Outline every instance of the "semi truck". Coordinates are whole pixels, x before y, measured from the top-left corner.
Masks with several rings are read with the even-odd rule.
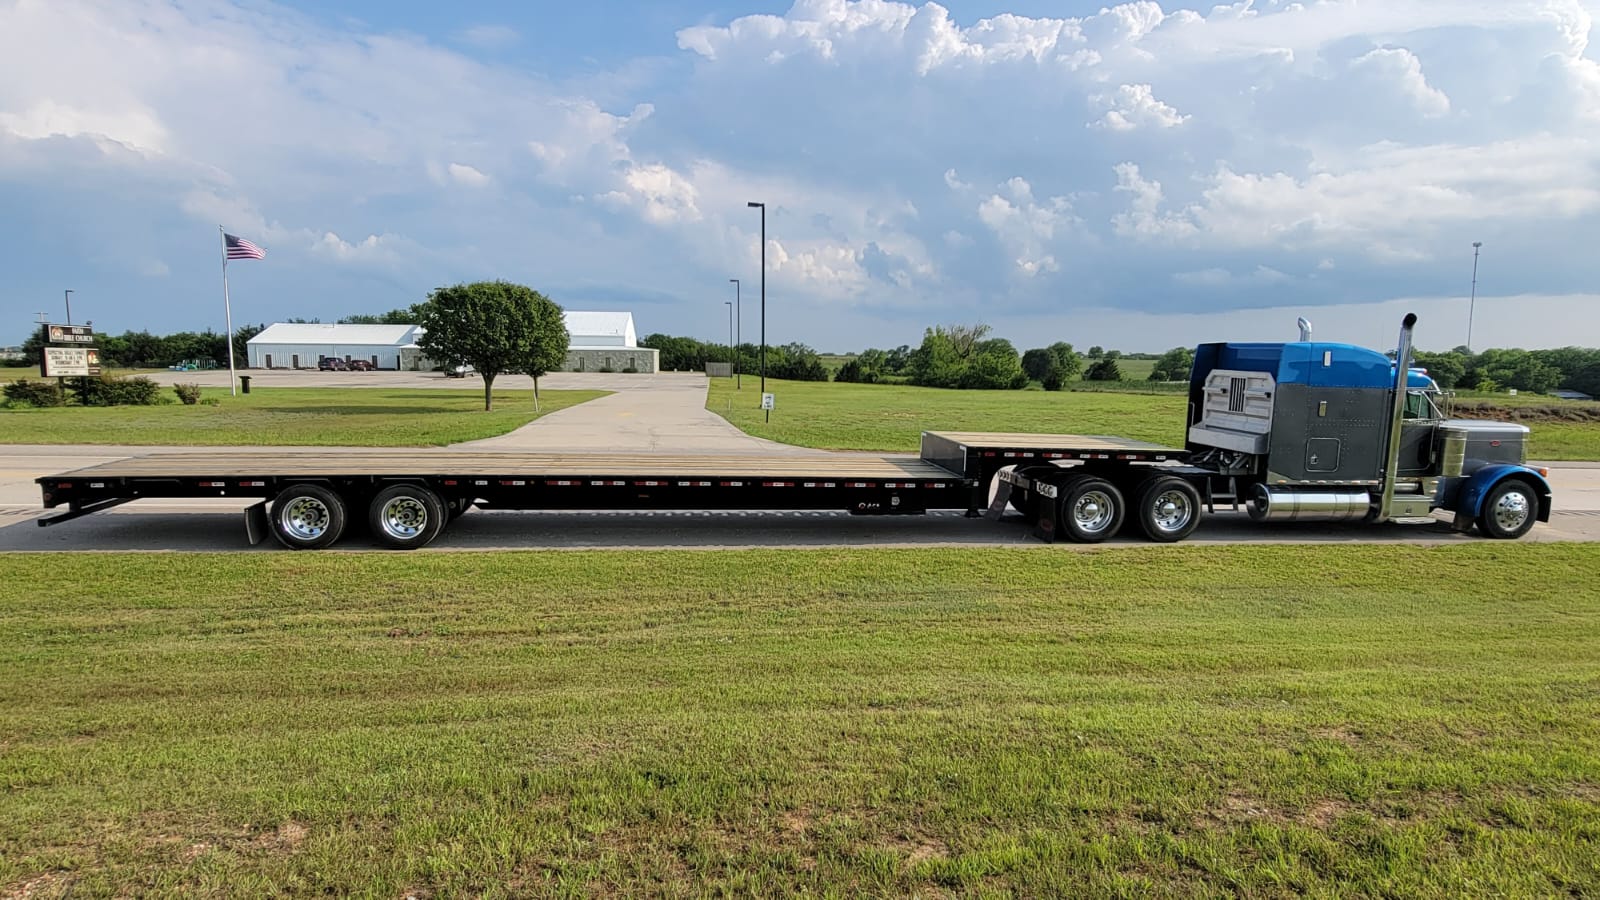
[[[1124,530],[1162,544],[1185,539],[1217,507],[1269,521],[1394,522],[1450,513],[1454,529],[1497,539],[1517,539],[1551,515],[1548,473],[1525,465],[1527,428],[1519,424],[1449,418],[1447,394],[1411,362],[1414,315],[1405,316],[1395,356],[1348,344],[1313,341],[1306,327],[1298,341],[1200,344],[1190,375],[1184,447],[1099,435],[926,431],[918,457],[845,455],[801,457],[581,453],[574,454],[388,449],[333,455],[310,448],[252,451],[230,449],[138,456],[38,479],[46,508],[68,508],[38,522],[47,527],[142,498],[239,497],[258,500],[245,510],[246,535],[253,545],[270,536],[291,550],[329,548],[360,518],[380,545],[400,550],[427,546],[456,517],[472,508],[523,510],[842,510],[859,515],[914,515],[945,508],[996,520],[1012,509],[1044,539],[1096,544]]]

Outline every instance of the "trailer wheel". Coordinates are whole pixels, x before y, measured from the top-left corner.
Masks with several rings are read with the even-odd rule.
[[[1138,488],[1136,506],[1138,525],[1145,537],[1154,542],[1167,543],[1180,541],[1194,531],[1200,520],[1201,500],[1198,490],[1187,480],[1171,475],[1150,477]]]
[[[369,508],[369,522],[373,536],[383,546],[393,549],[413,549],[425,546],[437,537],[446,523],[448,515],[445,505],[433,491],[419,485],[399,484],[382,489],[373,499]]]
[[[347,517],[345,503],[335,492],[323,486],[311,484],[289,486],[279,493],[271,504],[270,529],[278,541],[291,550],[321,549],[330,546],[342,536],[346,526]]]
[[[1097,543],[1106,540],[1120,528],[1125,514],[1125,505],[1121,493],[1111,482],[1099,477],[1084,475],[1067,481],[1061,493],[1058,524],[1071,540],[1082,543]]]
[[[1494,487],[1484,500],[1477,523],[1482,533],[1491,539],[1513,539],[1520,538],[1531,530],[1539,511],[1539,499],[1532,488],[1524,481],[1513,478],[1504,481]]]

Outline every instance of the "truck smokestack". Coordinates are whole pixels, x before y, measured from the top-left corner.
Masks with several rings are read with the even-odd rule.
[[[1418,317],[1413,313],[1408,313],[1403,320],[1397,346],[1388,439],[1382,472],[1382,484],[1376,521],[1387,521],[1390,517],[1395,489],[1401,438],[1401,429],[1409,379],[1409,370],[1412,354],[1412,333]]]
[[[1309,320],[1304,317],[1298,317],[1297,322],[1299,330],[1299,340],[1302,342],[1310,342],[1312,334],[1312,325]]]

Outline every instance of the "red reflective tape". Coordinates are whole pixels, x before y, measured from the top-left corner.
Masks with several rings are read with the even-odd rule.
[[[256,487],[265,486],[266,482],[264,481],[241,481],[238,486],[245,487]]]
[[[794,486],[794,483],[777,481],[778,482],[762,482],[762,486],[767,487],[790,487]]]
[[[458,484],[457,480],[444,480],[442,483],[446,486],[454,486]]]
[[[498,483],[503,486],[524,486],[528,483],[524,480],[502,480]]]
[[[74,487],[72,482],[58,482],[56,486],[59,489],[65,489]]]
[[[643,481],[638,481],[634,482],[635,486],[658,487],[668,486],[668,483],[664,481],[648,480]]]
[[[621,480],[592,480],[590,484],[597,486],[626,486],[626,482]]]
[[[993,451],[985,451],[982,455],[986,457],[992,457],[998,455]]]
[[[723,487],[742,487],[744,483],[741,481],[724,481],[719,483]]]
[[[570,480],[546,480],[546,485],[553,486],[578,486],[581,482]]]

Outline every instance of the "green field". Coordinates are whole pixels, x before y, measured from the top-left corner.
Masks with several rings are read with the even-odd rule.
[[[731,379],[711,378],[707,408],[724,416],[745,432],[785,443],[830,449],[916,451],[922,430],[1015,431],[1049,433],[1114,434],[1169,444],[1182,441],[1185,397],[1179,394],[1128,394],[1108,392],[981,391],[947,390],[897,385],[868,385],[768,380],[768,390],[776,395],[776,407],[768,424],[760,408],[759,380],[745,377],[743,391],[735,391]]]
[[[952,430],[1116,435],[1182,447],[1187,395],[1180,393],[1144,393],[1113,391],[975,391],[934,389],[899,385],[868,385],[768,380],[768,390],[776,395],[776,407],[768,423],[759,407],[759,380],[745,377],[743,391],[735,391],[732,379],[712,378],[706,406],[749,434],[789,444],[830,449],[915,452],[921,430]],[[1600,422],[1532,422],[1529,458],[1541,460],[1600,460]]]
[[[540,391],[540,414],[534,411],[532,390],[496,390],[494,411],[484,412],[482,390],[324,388],[259,388],[247,395],[230,396],[226,388],[206,388],[201,396],[220,400],[216,406],[192,405],[0,409],[0,443],[25,444],[431,446],[501,435],[551,412],[606,395],[604,391]]]
[[[263,895],[877,895],[1595,895],[1600,879],[1600,546],[1479,544],[1434,548],[1412,546],[563,553],[0,555],[0,652],[6,658],[0,741],[0,896]]]

